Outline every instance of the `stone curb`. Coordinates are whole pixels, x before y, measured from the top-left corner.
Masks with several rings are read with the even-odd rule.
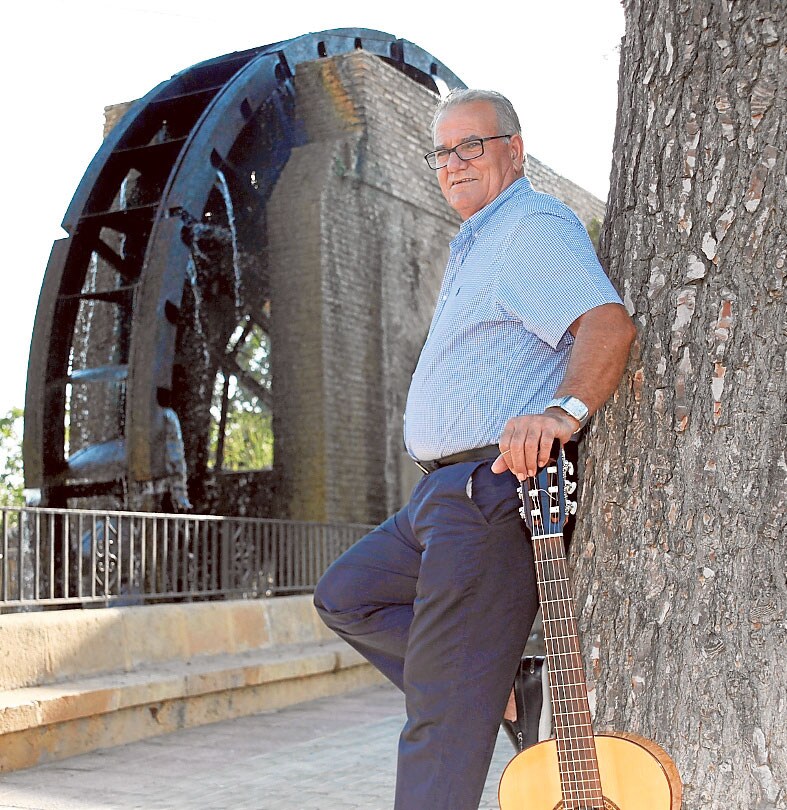
[[[5,659],[0,666],[0,728],[0,771],[9,771],[181,729],[263,711],[380,682],[381,678],[357,653],[323,627],[308,597],[287,597],[270,600],[122,608],[105,611],[65,611],[54,613],[0,616],[0,639]],[[11,667],[16,647],[23,662],[16,671]],[[140,633],[129,645],[130,628]],[[75,676],[83,660],[82,677]],[[42,664],[38,673],[32,662]],[[60,669],[52,662],[64,662]]]

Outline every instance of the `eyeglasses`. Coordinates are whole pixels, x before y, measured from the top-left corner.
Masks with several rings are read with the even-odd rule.
[[[429,153],[424,156],[427,163],[431,169],[436,170],[447,166],[451,153],[456,153],[459,158],[465,161],[475,159],[481,157],[484,153],[484,142],[504,138],[509,138],[513,135],[501,135],[475,139],[464,142],[451,149],[440,149]]]

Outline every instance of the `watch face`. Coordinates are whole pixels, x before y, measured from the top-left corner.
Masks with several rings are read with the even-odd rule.
[[[553,399],[547,404],[546,408],[557,407],[564,411],[577,420],[580,424],[580,430],[586,423],[589,416],[589,410],[585,403],[576,397],[569,395]]]
[[[578,421],[580,422],[580,427],[583,427],[588,417],[589,412],[587,406],[582,401],[575,397],[571,396],[564,396],[551,402],[548,407],[559,407]]]
[[[581,422],[588,415],[588,409],[586,405],[578,399],[574,397],[568,397],[563,406],[565,410]]]

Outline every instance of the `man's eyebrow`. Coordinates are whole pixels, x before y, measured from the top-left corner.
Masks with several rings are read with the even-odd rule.
[[[481,139],[482,136],[474,134],[471,134],[462,139],[457,145],[468,142],[468,141],[477,140]],[[447,149],[448,147],[442,144],[436,144],[434,147],[434,151],[442,150],[443,149]]]

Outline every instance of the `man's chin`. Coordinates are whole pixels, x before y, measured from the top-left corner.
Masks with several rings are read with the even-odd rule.
[[[471,194],[463,191],[457,192],[452,189],[448,199],[449,204],[458,212],[463,219],[466,219],[482,207],[476,200],[474,200]]]

